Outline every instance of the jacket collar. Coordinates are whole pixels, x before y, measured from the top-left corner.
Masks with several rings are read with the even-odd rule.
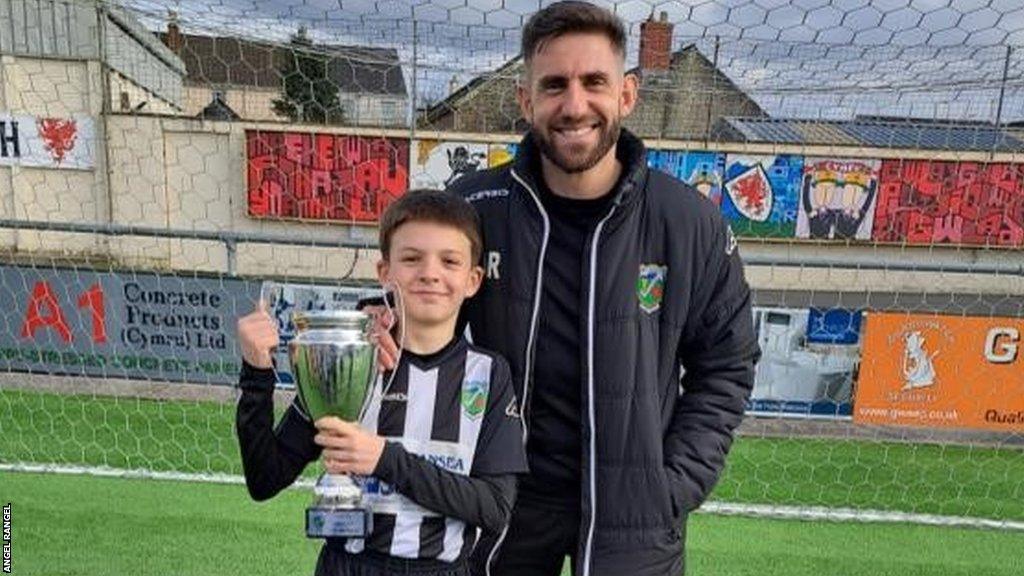
[[[626,129],[622,128],[617,143],[616,154],[623,167],[623,175],[615,189],[611,192],[614,196],[613,204],[616,208],[616,212],[622,215],[642,197],[647,175],[646,148],[642,141]],[[538,181],[542,176],[537,168],[540,164],[540,151],[532,134],[528,132],[521,141],[513,166],[514,172],[536,191],[538,187]]]

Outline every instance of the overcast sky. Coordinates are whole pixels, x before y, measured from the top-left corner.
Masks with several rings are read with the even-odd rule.
[[[1022,0],[624,0],[596,2],[615,10],[630,27],[629,62],[636,63],[640,21],[664,11],[675,27],[673,49],[694,42],[707,57],[714,58],[717,37],[719,67],[773,115],[818,118],[843,118],[858,114],[872,114],[993,120],[1009,45],[1016,49],[1010,58],[1002,120],[1024,120],[1024,48],[1024,10]],[[307,26],[316,40],[327,43],[397,47],[408,79],[415,69],[421,98],[435,99],[443,96],[453,75],[463,83],[480,73],[499,66],[517,53],[522,23],[546,0],[130,0],[132,6],[150,27],[163,27],[168,9],[179,12],[185,33],[234,35],[285,42],[301,23]]]

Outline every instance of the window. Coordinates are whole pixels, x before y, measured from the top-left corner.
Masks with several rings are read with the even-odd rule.
[[[358,115],[357,110],[356,99],[352,96],[341,95],[339,99],[339,104],[344,115],[347,121],[354,122]]]
[[[381,103],[383,121],[388,122],[397,122],[400,118],[399,104],[396,101],[386,100]]]

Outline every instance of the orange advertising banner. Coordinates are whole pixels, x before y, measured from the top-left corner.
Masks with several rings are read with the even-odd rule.
[[[967,317],[897,313],[868,313],[862,339],[863,350],[854,403],[854,422],[862,423],[939,428],[969,428],[1024,433],[1024,319]]]

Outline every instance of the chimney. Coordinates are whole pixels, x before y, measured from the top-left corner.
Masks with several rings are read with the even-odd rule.
[[[180,54],[183,43],[182,35],[179,27],[178,16],[177,12],[169,10],[168,15],[167,34],[166,32],[165,44],[176,54]]]
[[[450,95],[457,91],[460,86],[457,75],[453,75],[449,82],[448,87],[448,95]]]
[[[659,19],[655,22],[653,11],[648,20],[640,24],[641,30],[639,64],[640,70],[667,70],[670,64],[673,24],[669,23],[666,12],[661,12]]]

